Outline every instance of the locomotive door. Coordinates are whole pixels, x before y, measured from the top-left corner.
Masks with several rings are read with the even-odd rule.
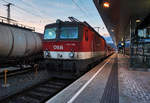
[[[93,37],[91,41],[91,47],[92,57],[94,57],[94,39],[95,41],[94,33],[92,33],[93,36],[91,37]]]

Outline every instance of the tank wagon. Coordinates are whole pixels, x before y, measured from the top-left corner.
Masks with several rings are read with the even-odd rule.
[[[20,27],[18,26],[5,23],[0,23],[0,59],[1,57],[0,62],[1,65],[4,64],[14,65],[19,63],[20,64],[25,64],[33,62],[39,58],[41,58],[41,56],[40,52],[42,52],[42,40],[38,34],[34,32],[30,29],[28,28]]]
[[[94,30],[89,24],[85,22],[73,21],[66,21],[64,22],[60,20],[57,20],[56,23],[46,25],[45,28],[44,36],[43,45],[44,58],[47,59],[47,65],[53,68],[53,69],[56,67],[63,70],[66,70],[78,72],[86,71],[88,67],[90,67],[92,64],[97,62],[104,58],[110,54],[109,50],[112,50],[109,48],[108,50],[107,45],[105,39]]]

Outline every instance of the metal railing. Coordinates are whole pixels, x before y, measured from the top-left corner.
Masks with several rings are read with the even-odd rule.
[[[0,23],[4,23],[7,24],[18,27],[31,30],[31,31],[35,31],[35,27],[33,27],[25,25],[19,23],[15,20],[11,19],[1,16],[0,17]]]

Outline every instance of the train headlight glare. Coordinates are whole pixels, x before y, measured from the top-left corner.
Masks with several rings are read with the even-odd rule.
[[[45,57],[50,57],[50,54],[47,50],[45,54],[47,56]]]
[[[69,55],[69,57],[73,58],[74,56],[74,52],[70,52]]]

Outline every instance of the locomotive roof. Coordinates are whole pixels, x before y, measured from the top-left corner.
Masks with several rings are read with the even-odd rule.
[[[61,25],[66,26],[79,26],[80,25],[88,27],[90,29],[98,35],[105,40],[103,36],[102,36],[91,26],[85,21],[83,22],[74,22],[66,21],[62,22],[64,21],[59,21],[59,22],[58,24],[56,20],[56,23],[49,24],[45,26],[45,28],[50,27],[59,26],[61,24]],[[60,24],[59,24],[59,23],[60,23]]]

